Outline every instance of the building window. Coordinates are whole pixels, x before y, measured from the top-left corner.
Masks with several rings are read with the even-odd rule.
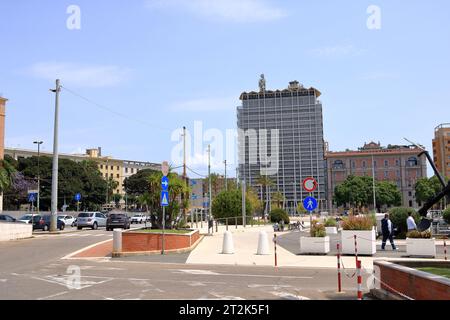
[[[118,180],[120,177],[120,175],[118,173],[117,176]]]
[[[412,196],[412,192],[410,190],[408,193],[409,198],[410,197]]]
[[[111,166],[111,170],[114,170],[114,166]]]
[[[376,169],[377,166],[377,161],[375,160],[373,164]]]
[[[120,168],[121,167],[117,166],[117,170],[120,170]]]
[[[356,166],[356,162],[354,161],[352,161],[352,168],[355,168]]]
[[[396,173],[397,178],[400,178],[400,170],[397,170]]]
[[[112,174],[111,172],[110,177],[113,178],[113,173]]]
[[[362,163],[362,167],[365,168],[366,168],[366,161],[363,161]]]
[[[125,168],[125,173],[128,173],[128,168]]]
[[[384,162],[384,166],[387,167],[389,166],[389,164],[388,160],[385,160]]]
[[[384,173],[384,178],[387,179],[389,175],[389,173],[390,172],[386,171]]]
[[[398,160],[395,161],[397,167],[398,166],[400,165],[400,161]]]
[[[103,169],[103,165],[100,165],[100,169]]]
[[[418,165],[418,161],[416,157],[410,157],[408,160],[408,166],[416,166]]]
[[[344,169],[344,164],[342,160],[336,160],[333,165],[333,168],[336,169]]]

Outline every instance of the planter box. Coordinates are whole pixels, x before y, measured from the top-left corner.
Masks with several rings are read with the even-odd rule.
[[[407,238],[406,241],[407,255],[410,256],[433,257],[433,259],[436,255],[436,248],[435,239],[423,239]]]
[[[342,254],[350,254],[354,255],[355,251],[355,245],[354,236],[357,235],[357,249],[358,255],[372,255],[376,253],[376,235],[374,229],[370,231],[350,230],[342,230],[341,234],[341,238]]]
[[[300,240],[300,252],[302,253],[313,254],[326,254],[330,252],[330,239],[327,235],[326,237],[301,237]]]
[[[337,227],[325,227],[326,231],[326,234],[329,235],[333,235],[338,233]]]

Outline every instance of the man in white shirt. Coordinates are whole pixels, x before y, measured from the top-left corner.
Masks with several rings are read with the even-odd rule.
[[[411,211],[410,213],[409,211],[407,220],[406,223],[407,221],[407,226],[408,232],[412,231],[417,230],[417,226],[413,217],[412,216]]]

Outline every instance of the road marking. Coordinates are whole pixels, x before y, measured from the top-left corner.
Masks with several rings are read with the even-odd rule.
[[[245,277],[249,277],[270,278],[276,278],[295,279],[313,279],[313,277],[299,276],[288,276],[268,275],[246,274],[236,274],[218,273],[208,270],[191,270],[175,269],[177,270],[172,269],[172,271],[178,271],[172,273],[186,273],[194,275],[203,275],[222,276],[226,276]]]
[[[8,280],[9,279],[0,279],[0,282],[6,283]]]
[[[52,295],[36,299],[39,300],[45,300],[53,298],[59,296],[63,295],[67,293],[68,293],[68,291],[65,291]]]
[[[62,260],[66,260],[69,259],[74,256],[82,252],[97,246],[107,242],[113,241],[111,239],[107,239],[109,240],[102,241],[86,247],[74,252],[67,255],[61,258]]]
[[[281,288],[292,288],[292,286],[290,285],[275,285],[257,284],[251,284],[247,286],[250,288],[260,288],[265,287],[274,288],[274,290],[279,290]]]
[[[274,291],[276,292],[270,292],[270,293],[283,299],[292,300],[311,300],[310,298],[302,296],[295,295],[287,292],[278,292]]]
[[[219,299],[220,300],[246,300],[243,298],[234,296],[230,296],[224,295],[220,293],[214,292],[207,292],[211,295]]]

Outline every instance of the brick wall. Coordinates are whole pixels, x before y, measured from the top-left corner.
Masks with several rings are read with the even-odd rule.
[[[152,233],[124,232],[122,235],[122,252],[141,252],[158,251],[162,250],[162,234]],[[190,234],[165,234],[165,250],[177,250],[190,248],[200,238],[198,230]]]
[[[381,288],[389,292],[396,293],[392,288],[405,295],[416,300],[450,300],[450,281],[447,283],[432,279],[433,276],[415,269],[401,266],[393,263],[379,262],[374,261],[374,264],[380,268],[381,282]]]

